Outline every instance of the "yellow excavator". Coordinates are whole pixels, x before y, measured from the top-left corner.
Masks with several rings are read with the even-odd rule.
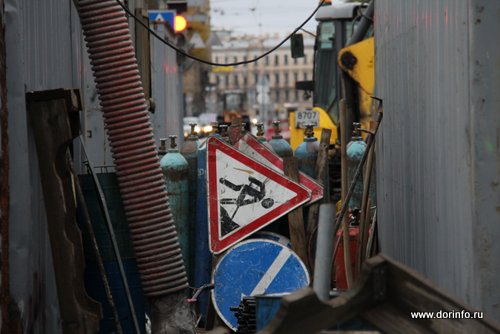
[[[371,101],[370,97],[373,93],[375,81],[374,70],[374,41],[371,30],[373,13],[373,2],[369,5],[359,2],[343,2],[335,1],[320,7],[315,17],[318,23],[315,41],[314,70],[312,81],[306,81],[296,82],[296,89],[308,91],[313,97],[313,110],[299,110],[289,113],[290,129],[290,143],[294,151],[304,139],[304,123],[313,123],[315,127],[314,135],[319,139],[323,128],[332,129],[330,145],[338,145],[339,101],[343,97],[351,112],[348,116],[348,124],[355,122],[361,123],[363,127],[369,128],[369,120]],[[294,44],[292,40],[292,57],[301,51],[294,50]]]

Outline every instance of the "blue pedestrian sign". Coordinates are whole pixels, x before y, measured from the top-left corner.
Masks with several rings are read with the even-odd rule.
[[[224,322],[233,330],[237,331],[237,320],[230,308],[238,306],[243,296],[252,296],[270,294],[290,293],[309,285],[310,281],[309,274],[304,264],[291,249],[277,242],[263,239],[252,239],[239,243],[222,256],[215,269],[213,275],[214,288],[212,292],[212,298],[216,311]]]
[[[170,24],[170,27],[174,28],[174,20],[176,13],[175,11],[171,10],[151,10],[149,11],[148,12],[148,17],[150,22],[163,24],[167,22]]]

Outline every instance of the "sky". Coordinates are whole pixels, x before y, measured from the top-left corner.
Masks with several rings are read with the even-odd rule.
[[[210,0],[211,12],[211,24],[214,29],[228,29],[234,31],[233,35],[251,34],[278,33],[282,36],[289,34],[305,20],[314,10],[318,4],[318,0]],[[314,33],[316,24],[313,17],[304,28]]]

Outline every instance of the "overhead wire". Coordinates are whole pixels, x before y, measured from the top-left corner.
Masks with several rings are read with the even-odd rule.
[[[279,48],[307,23],[316,13],[326,0],[321,0],[318,5],[310,15],[306,19],[306,20],[291,33],[279,43],[275,46],[269,50],[258,56],[252,59],[229,63],[219,63],[210,61],[191,55],[183,50],[174,45],[173,43],[165,39],[159,35],[140,19],[132,13],[128,7],[119,0],[115,0],[123,9],[127,14],[143,27],[153,36],[162,42],[182,55],[193,60],[209,65],[214,66],[235,66],[253,63],[261,59],[270,54]]]

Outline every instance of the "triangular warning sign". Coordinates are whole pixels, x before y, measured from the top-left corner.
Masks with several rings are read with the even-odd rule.
[[[275,170],[280,173],[284,173],[284,165],[282,159],[251,134],[246,133],[234,146],[238,150],[255,160]],[[323,186],[318,183],[303,172],[299,172],[299,183],[311,192],[311,199],[308,205],[318,201],[323,198]]]
[[[210,249],[213,253],[218,254],[254,232],[258,230],[310,200],[310,194],[305,188],[278,172],[254,160],[214,137],[207,139],[208,150],[207,169]]]
[[[206,45],[198,32],[195,32],[192,36],[189,41],[193,46],[195,48],[205,48],[206,46]]]

